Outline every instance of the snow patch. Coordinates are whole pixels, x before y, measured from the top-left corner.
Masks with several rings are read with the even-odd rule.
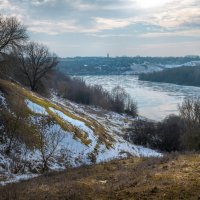
[[[19,182],[23,180],[27,180],[38,176],[38,174],[21,174],[13,175],[13,174],[5,181],[0,181],[0,185],[3,186],[8,185],[6,184],[12,183]]]
[[[119,158],[125,158],[129,156],[146,157],[160,157],[163,155],[153,150],[140,146],[134,145],[126,141],[118,136],[117,135],[115,139],[117,140],[110,149],[106,149],[104,145],[100,145],[99,152],[97,158],[97,162],[103,162],[108,161],[112,159]]]
[[[87,133],[88,135],[88,137],[92,142],[94,146],[94,142],[96,145],[96,137],[94,135],[93,131],[87,126],[86,126],[84,122],[74,119],[73,119],[70,117],[66,115],[62,112],[51,107],[49,109],[64,120],[65,121],[69,123],[83,131]]]
[[[101,144],[98,150],[97,157],[97,162],[102,162],[117,158],[123,158],[128,156],[126,155],[129,155],[141,157],[159,157],[163,155],[154,150],[140,146],[132,144],[129,142],[123,139],[123,135],[124,133],[123,129],[129,127],[130,123],[131,123],[135,120],[142,119],[142,117],[140,116],[136,118],[133,118],[129,116],[124,114],[120,114],[92,106],[88,106],[77,104],[56,96],[57,95],[53,95],[52,99],[56,102],[61,104],[66,107],[66,104],[71,105],[67,107],[69,108],[67,109],[73,109],[73,112],[78,113],[84,114],[97,121],[104,126],[115,141],[112,146],[111,148],[107,149],[105,145]]]
[[[0,90],[0,106],[2,106],[6,107],[7,106],[5,97],[4,96],[2,92]]]
[[[28,107],[31,111],[35,113],[44,115],[48,115],[48,114],[45,109],[45,108],[37,104],[32,102],[32,101],[26,99],[25,102]]]

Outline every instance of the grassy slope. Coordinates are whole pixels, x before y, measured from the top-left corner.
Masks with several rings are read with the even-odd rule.
[[[18,106],[19,102],[23,102],[24,103],[24,107],[26,107],[24,101],[26,99],[28,99],[34,103],[35,103],[45,108],[49,115],[55,122],[61,126],[63,130],[74,133],[74,137],[78,138],[79,139],[86,145],[90,144],[91,140],[87,139],[87,134],[63,120],[57,115],[52,112],[49,108],[51,107],[56,109],[62,112],[66,115],[74,119],[84,122],[87,126],[93,130],[95,135],[98,136],[99,140],[98,143],[105,143],[108,148],[112,145],[113,139],[108,135],[106,130],[103,126],[93,119],[92,119],[88,116],[82,116],[76,115],[71,111],[62,105],[56,104],[34,93],[33,93],[26,89],[22,87],[22,86],[12,82],[0,79],[0,91],[1,91],[5,94],[10,108]],[[34,114],[28,108],[27,110],[27,115]]]
[[[47,174],[31,180],[5,186],[0,188],[0,199],[18,199],[22,200],[35,199],[49,199],[47,200],[66,199],[74,200],[83,199],[149,199],[198,199],[200,196],[200,155],[179,155],[177,156],[170,156],[162,158],[151,158],[147,159],[141,158],[134,158],[96,165],[93,166],[67,170],[68,171]]]
[[[77,199],[141,199],[196,199],[200,198],[200,155],[180,155],[161,158],[151,158],[147,159],[141,158],[133,158],[124,160],[114,161],[108,163],[74,169],[67,170],[63,172],[51,173],[42,176],[31,180],[5,186],[0,188],[1,199],[18,199],[22,200],[29,199]]]

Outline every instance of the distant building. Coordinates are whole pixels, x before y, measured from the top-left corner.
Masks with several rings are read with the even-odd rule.
[[[109,58],[109,53],[107,53],[107,58]]]

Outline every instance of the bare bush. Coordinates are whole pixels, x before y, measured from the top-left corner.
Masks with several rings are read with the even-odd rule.
[[[5,132],[4,137],[3,139],[6,144],[7,142],[6,153],[10,155],[11,150],[16,148],[17,146],[19,141],[23,143],[25,143],[30,147],[32,147],[32,140],[36,134],[37,131],[34,126],[29,123],[29,118],[28,120],[27,115],[23,100],[19,97],[18,99],[15,99],[15,108],[14,106],[11,113],[7,108],[2,108],[0,118],[1,116],[1,120],[3,127],[3,132]]]
[[[137,106],[136,104],[126,92],[123,88],[120,87],[114,88],[112,92],[110,93],[102,88],[103,87],[98,85],[90,86],[92,85],[87,85],[84,80],[77,78],[73,78],[62,74],[57,72],[55,72],[51,74],[51,81],[52,79],[51,87],[55,89],[56,90],[58,95],[64,98],[68,99],[77,103],[82,103],[82,104],[98,106],[107,110],[108,110],[120,113],[126,113],[133,116],[133,117],[137,116]]]
[[[42,170],[43,172],[48,171],[49,167],[49,163],[51,160],[51,159],[55,158],[55,154],[58,149],[59,145],[63,139],[64,137],[64,135],[62,133],[60,128],[54,129],[50,128],[50,124],[54,122],[50,121],[49,120],[47,116],[47,118],[40,119],[38,123],[40,127],[39,130],[39,141],[38,148],[41,154],[42,160]]]
[[[157,148],[167,152],[178,151],[182,150],[181,142],[181,138],[184,132],[184,123],[182,119],[178,116],[174,115],[170,115],[166,117],[162,122],[158,123],[157,128],[157,132],[159,139],[160,142],[157,144]]]
[[[119,86],[116,86],[116,87],[112,89],[111,94],[113,101],[113,110],[119,113],[126,113],[133,116],[137,116],[138,111],[137,110],[137,106],[136,102],[134,102],[130,96],[125,90],[125,89]]]
[[[111,94],[114,101],[114,105],[113,106],[115,111],[119,113],[123,113],[124,111],[126,101],[125,103],[125,101],[127,97],[127,94],[125,90],[123,90],[125,89],[119,86],[116,86],[116,87],[112,89]]]
[[[146,120],[139,119],[134,122],[133,123],[127,130],[127,134],[125,136],[126,139],[136,144],[144,146],[151,147],[155,146],[155,144],[157,140],[156,128],[156,124],[153,122]]]
[[[188,98],[183,101],[182,105],[179,106],[179,110],[180,116],[184,121],[185,125],[185,129],[184,133],[182,137],[182,144],[186,149],[191,150],[200,150],[200,99],[198,98],[192,97],[194,98]]]
[[[155,122],[146,120],[136,120],[127,131],[127,133],[125,136],[126,139],[136,144],[160,150],[169,152],[182,150],[181,143],[181,138],[184,132],[184,124],[180,117],[175,115],[171,115],[166,117],[163,121],[159,122]]]

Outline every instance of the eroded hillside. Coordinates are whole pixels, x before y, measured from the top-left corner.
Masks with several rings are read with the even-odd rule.
[[[3,184],[19,179],[18,175],[24,178],[24,174],[28,173],[31,177],[40,173],[43,158],[43,154],[52,156],[48,163],[48,168],[52,170],[64,169],[68,167],[79,166],[83,164],[89,164],[103,161],[107,161],[111,159],[132,156],[160,156],[160,154],[152,150],[131,144],[124,140],[121,136],[125,127],[131,119],[126,116],[119,115],[115,113],[108,112],[98,109],[86,107],[76,104],[71,103],[55,96],[52,100],[42,97],[35,93],[31,92],[17,83],[3,80],[0,80],[0,97],[2,117],[4,124],[6,118],[7,127],[10,137],[0,145],[0,158],[1,168],[4,172],[0,178]],[[8,145],[11,141],[11,136],[17,138],[15,146],[18,146],[8,151]],[[44,140],[47,143],[44,149]],[[11,134],[15,131],[15,135]],[[43,140],[41,144],[41,136]],[[22,167],[22,162],[25,165]],[[23,170],[19,167],[21,166]]]

